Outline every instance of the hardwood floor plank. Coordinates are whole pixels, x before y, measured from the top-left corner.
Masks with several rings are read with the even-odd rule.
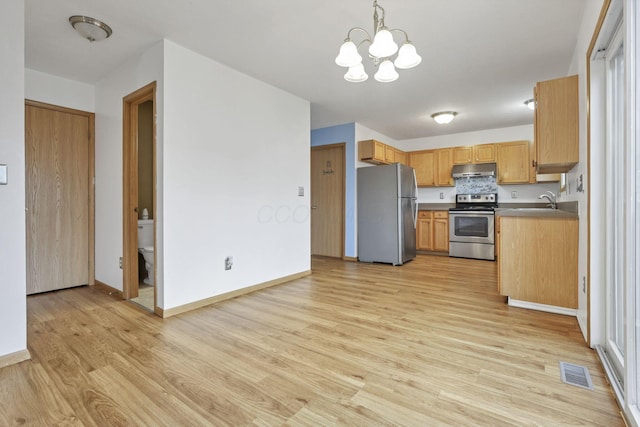
[[[354,425],[396,426],[401,425],[584,425],[623,426],[619,411],[595,353],[585,345],[575,318],[509,307],[496,291],[496,265],[492,262],[422,255],[402,266],[345,262],[328,258],[313,258],[313,275],[163,320],[87,286],[28,297],[28,345],[33,359],[0,370],[0,425],[28,424],[33,425],[255,425],[259,426]],[[595,387],[592,392],[560,382],[559,360],[588,366]]]

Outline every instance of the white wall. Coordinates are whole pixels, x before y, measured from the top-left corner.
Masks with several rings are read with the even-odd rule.
[[[0,163],[8,165],[8,185],[0,185],[0,263],[0,289],[2,293],[0,300],[0,357],[26,349],[26,270],[25,211],[24,102],[24,2],[20,0],[5,0],[0,15],[0,57],[2,61],[0,68]]]
[[[404,151],[410,151],[461,146],[469,146],[481,144],[533,139],[533,124],[527,125],[453,134],[400,141],[394,145]],[[538,196],[546,191],[559,192],[559,183],[549,183],[547,184],[505,185],[498,185],[498,199],[500,203],[540,202]],[[433,188],[419,188],[418,193],[418,202],[423,203],[436,203],[440,202],[455,203],[455,197],[456,191],[455,187],[435,187]],[[512,198],[512,191],[516,191],[516,198]],[[439,198],[442,192],[443,199]]]
[[[47,103],[74,109],[91,112],[95,112],[95,87],[92,85],[62,78],[37,71],[29,69],[25,69],[25,98],[31,100]]]
[[[122,271],[119,267],[119,259],[123,252],[123,214],[122,210],[123,190],[123,154],[122,147],[123,121],[122,98],[153,81],[157,81],[157,158],[161,160],[163,133],[162,129],[163,105],[162,101],[163,55],[164,42],[159,42],[141,55],[126,62],[95,85],[96,139],[95,137],[96,181],[95,188],[96,200],[95,231],[96,279],[122,291]],[[161,180],[158,178],[158,216],[155,220],[161,223]],[[158,305],[162,307],[162,287],[161,274],[158,274]],[[161,162],[158,161],[158,176],[161,177]],[[161,249],[161,238],[157,243]]]
[[[165,309],[178,306],[267,281],[310,270],[310,231],[309,208],[310,162],[310,106],[308,102],[238,72],[168,41],[165,45],[164,186],[164,259]],[[224,271],[225,256],[233,256],[233,269]],[[305,197],[298,197],[298,186],[305,187]]]
[[[602,196],[604,190],[597,180],[592,187],[589,182],[589,170],[587,141],[586,66],[586,55],[602,6],[602,0],[587,0],[585,5],[585,9],[571,65],[567,75],[579,74],[579,123],[580,161],[567,176],[568,190],[564,196],[564,200],[578,201],[579,209],[579,263],[578,280],[579,298],[578,319],[583,335],[587,337],[587,297],[582,285],[582,280],[587,277],[588,252],[588,205],[589,191],[593,189],[595,198]],[[591,316],[592,345],[601,342],[602,337],[596,325],[602,324],[604,313],[601,272],[598,267],[602,254],[597,252],[599,248],[604,247],[603,242],[597,240],[598,233],[594,233],[596,239],[591,241],[591,245],[598,255],[593,264],[592,274],[590,280],[592,309]],[[602,147],[592,144],[592,157],[594,161],[594,174],[601,170],[601,161],[603,157]],[[602,226],[604,218],[596,211],[591,211],[591,221],[593,226]],[[579,175],[583,176],[584,192],[576,192]],[[601,90],[594,88],[592,102],[601,99]],[[601,74],[601,70],[594,68],[592,78]],[[595,202],[594,209],[602,204]],[[598,108],[594,105],[594,112]]]

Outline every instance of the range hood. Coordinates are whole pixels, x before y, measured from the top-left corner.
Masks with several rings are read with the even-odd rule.
[[[484,163],[482,164],[474,164],[454,165],[452,168],[452,177],[454,178],[471,177],[496,176],[496,163]]]

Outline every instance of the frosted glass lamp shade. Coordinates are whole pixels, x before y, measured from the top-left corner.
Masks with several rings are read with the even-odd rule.
[[[93,18],[79,15],[74,15],[69,18],[69,21],[72,27],[84,38],[91,42],[103,40],[111,36],[112,30],[108,25],[103,22]]]
[[[529,99],[524,102],[524,103],[527,108],[531,110],[535,110],[535,103],[534,99]]]
[[[349,68],[348,72],[344,76],[345,80],[352,82],[363,82],[367,80],[368,76],[365,71],[362,62]]]
[[[416,49],[412,44],[407,42],[403,44],[399,50],[398,55],[394,63],[395,67],[401,69],[409,69],[414,67],[420,64],[423,59],[417,54]]]
[[[350,67],[354,66],[362,61],[362,57],[358,53],[356,45],[352,41],[348,40],[343,43],[340,48],[339,55],[336,57],[335,62],[338,65],[344,67]]]
[[[394,66],[392,62],[387,59],[382,62],[379,66],[378,70],[374,76],[375,80],[382,82],[392,82],[398,79],[399,75],[396,71]]]
[[[452,111],[444,111],[446,112],[441,112],[432,114],[431,117],[439,124],[447,124],[451,122],[457,114],[456,112]]]
[[[369,53],[373,56],[379,58],[385,58],[394,55],[398,50],[398,46],[394,41],[391,32],[385,29],[382,29],[376,33],[375,37],[373,42],[369,48]]]

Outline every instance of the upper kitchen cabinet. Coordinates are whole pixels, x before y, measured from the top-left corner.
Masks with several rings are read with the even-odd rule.
[[[496,161],[496,153],[495,144],[480,144],[482,145],[477,145],[473,147],[474,163],[492,163]]]
[[[436,150],[436,155],[437,169],[436,173],[435,182],[436,186],[454,186],[455,184],[454,180],[452,176],[452,170],[453,162],[452,151],[451,147],[446,149],[440,149]]]
[[[452,156],[453,158],[453,164],[487,163],[492,163],[496,161],[495,152],[495,144],[481,144],[481,145],[462,147],[454,147]]]
[[[393,147],[376,140],[370,139],[372,140],[365,140],[359,141],[358,146],[359,159],[364,162],[375,164],[389,164],[397,162],[406,164],[406,153]]]
[[[417,185],[420,187],[435,186],[435,181],[436,175],[435,171],[436,167],[436,150],[424,150],[420,151],[412,151],[408,153],[409,166],[413,167],[416,173]]]
[[[534,89],[534,97],[536,105],[534,117],[534,123],[535,157],[532,161],[538,174],[561,173],[569,171],[579,162],[578,120],[578,75],[566,77],[537,83]]]
[[[495,144],[496,149],[497,179],[497,184],[526,184],[530,182],[529,164],[530,150],[529,141],[518,141]]]
[[[381,142],[371,139],[373,140],[367,140],[359,141],[358,146],[358,151],[360,160],[365,162],[377,164],[386,164],[386,145]]]
[[[407,165],[408,165],[407,157],[407,153],[403,151],[395,149],[395,161],[402,164]]]
[[[472,163],[473,157],[473,147],[469,146],[467,147],[455,147],[451,150],[453,150],[453,164],[468,164]]]

